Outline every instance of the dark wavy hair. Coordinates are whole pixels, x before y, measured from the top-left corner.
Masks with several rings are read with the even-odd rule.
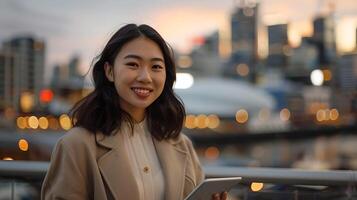
[[[119,96],[115,88],[114,83],[109,81],[105,74],[104,65],[107,61],[110,65],[114,66],[114,60],[121,49],[123,45],[136,38],[145,37],[155,42],[160,48],[163,54],[164,58],[166,73],[166,78],[164,88],[161,94],[146,110],[146,119],[149,131],[156,139],[160,140],[178,137],[182,128],[185,115],[185,110],[182,102],[175,94],[173,90],[173,84],[176,79],[176,73],[175,64],[173,56],[173,51],[156,30],[149,26],[144,24],[140,25],[132,24],[127,24],[115,32],[106,45],[101,53],[97,56],[93,66],[92,74],[95,88],[94,91],[76,103],[70,111],[72,119],[73,126],[77,126],[85,128],[94,134],[99,131],[106,135],[114,134],[121,126],[124,121],[128,121],[133,128],[134,122],[130,115],[121,108],[119,104]]]

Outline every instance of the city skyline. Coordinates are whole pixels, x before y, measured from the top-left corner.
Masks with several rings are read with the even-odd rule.
[[[239,1],[225,0],[219,2],[211,1],[205,1],[205,3],[186,1],[161,1],[157,0],[148,2],[134,1],[128,2],[107,2],[103,4],[92,2],[85,4],[57,1],[36,3],[32,2],[12,1],[1,1],[0,26],[2,30],[0,34],[0,42],[6,40],[13,36],[31,34],[45,40],[47,44],[46,75],[50,77],[53,65],[60,63],[65,63],[75,54],[79,54],[82,60],[81,67],[83,71],[88,70],[90,62],[99,52],[104,43],[117,28],[126,23],[147,23],[157,28],[172,46],[181,52],[188,52],[192,45],[193,38],[206,35],[217,29],[222,30],[226,29],[229,22],[229,18]],[[297,4],[293,1],[286,1],[276,0],[267,2],[260,0],[262,21],[265,25],[289,22],[291,27],[290,34],[290,42],[298,42],[302,35],[311,34],[311,19],[320,13],[325,13],[329,9],[328,1],[301,1]],[[352,35],[356,33],[357,6],[353,0],[343,0],[335,3],[336,18],[339,22],[336,27],[337,41],[340,49],[343,42],[347,45],[346,49],[352,49],[351,44],[356,44]],[[346,38],[341,36],[343,32],[349,34]],[[100,24],[101,28],[95,28],[96,24]],[[341,38],[347,41],[340,42]]]

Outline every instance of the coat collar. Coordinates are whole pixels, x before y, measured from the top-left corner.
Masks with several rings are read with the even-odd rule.
[[[123,145],[119,145],[118,141],[120,138],[121,131],[118,131],[115,135],[107,136],[98,132],[96,135],[97,144],[108,149],[108,152],[101,156],[98,160],[99,168],[109,188],[115,199],[139,199],[136,183],[133,170],[130,166],[128,157],[127,156]],[[183,199],[183,195],[187,157],[187,152],[180,143],[184,142],[181,134],[176,140],[167,140],[159,141],[155,139],[153,140],[164,175],[165,179],[165,199]]]

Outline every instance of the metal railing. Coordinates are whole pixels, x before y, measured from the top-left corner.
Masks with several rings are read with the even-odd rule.
[[[357,184],[357,171],[347,170],[327,170],[325,171],[292,169],[286,168],[260,168],[256,167],[252,168],[242,167],[234,167],[212,166],[204,166],[206,177],[220,177],[241,176],[244,183],[245,182],[256,182],[273,183],[288,184],[299,185],[297,184],[305,185],[336,185]]]
[[[349,188],[355,188],[357,184],[357,171],[342,170],[326,171],[321,171],[275,168],[257,168],[235,167],[213,166],[204,166],[204,170],[207,178],[220,177],[238,176],[242,177],[242,183],[239,187],[240,191],[236,191],[235,195],[244,195],[249,199],[260,199],[256,195],[260,193],[251,193],[249,189],[246,188],[253,182],[258,182],[266,184],[293,185],[327,186]],[[49,162],[23,161],[0,161],[0,185],[5,182],[7,183],[8,197],[11,199],[20,199],[16,197],[17,188],[22,184],[18,184],[18,182],[26,182],[30,184],[35,183],[38,194],[43,179],[49,166]],[[273,190],[274,194],[286,195],[286,192]],[[262,195],[267,195],[271,194],[271,190],[266,193]],[[341,192],[344,196],[345,191]]]
[[[283,168],[261,168],[255,167],[251,168],[243,167],[207,166],[204,166],[204,170],[207,178],[218,177],[240,176],[243,177],[243,181],[251,182],[256,181],[271,183],[298,184],[321,185],[335,185],[357,183],[357,171],[347,170],[306,170]],[[26,161],[0,161],[0,177],[8,179],[19,179],[42,180],[46,173],[49,164],[48,162]]]
[[[13,161],[0,161],[0,178],[13,179],[25,179],[34,180],[36,181],[41,180],[44,178],[48,168],[49,164],[49,162],[29,161],[17,161],[11,160]]]

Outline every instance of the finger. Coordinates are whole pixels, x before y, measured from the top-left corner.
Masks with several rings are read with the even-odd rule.
[[[220,200],[226,200],[228,195],[227,191],[224,192],[223,193],[222,191]]]
[[[219,193],[216,193],[212,194],[212,200],[220,200],[220,194]]]

